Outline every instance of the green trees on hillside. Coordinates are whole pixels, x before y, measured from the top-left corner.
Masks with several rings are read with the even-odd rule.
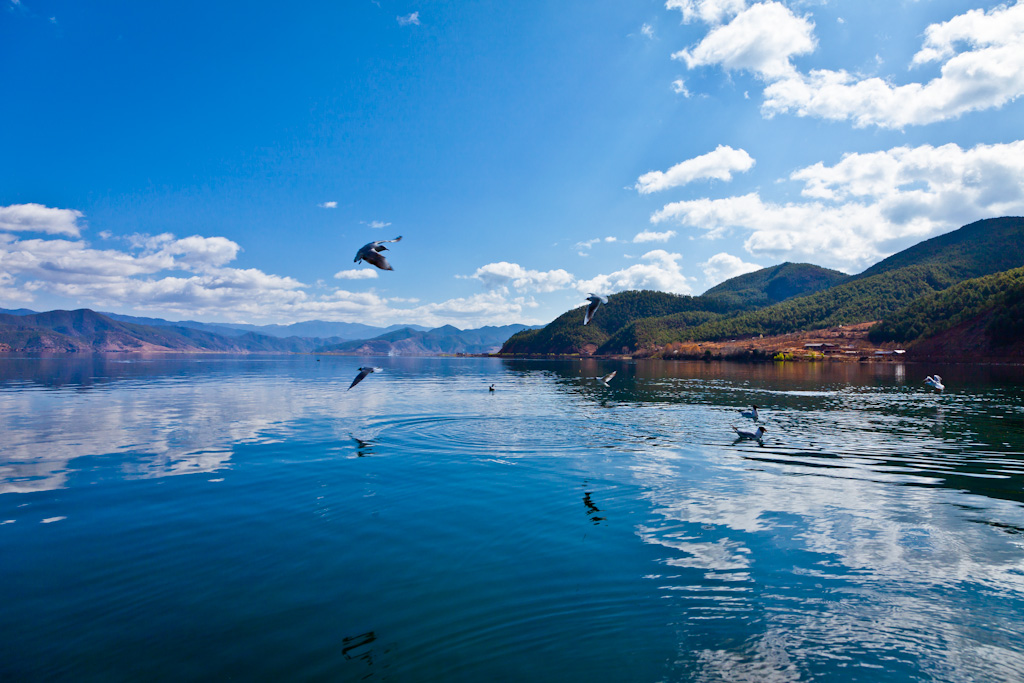
[[[876,342],[892,341],[908,343],[935,335],[989,311],[996,311],[987,331],[996,343],[1005,343],[1019,338],[1024,330],[1024,267],[1008,271],[961,282],[943,291],[924,296],[886,317],[871,329],[868,337]]]

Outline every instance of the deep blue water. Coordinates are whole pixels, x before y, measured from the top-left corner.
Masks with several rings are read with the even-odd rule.
[[[1021,681],[1024,661],[1024,376],[1019,368],[890,365],[553,362],[486,359],[207,356],[34,358],[0,355],[0,680],[137,681],[229,680],[564,681]],[[734,441],[730,425],[747,426],[737,410],[760,405],[765,442]],[[358,366],[371,363],[385,368],[347,392]],[[938,370],[948,389],[940,396],[920,382]],[[608,388],[590,379],[617,370]]]

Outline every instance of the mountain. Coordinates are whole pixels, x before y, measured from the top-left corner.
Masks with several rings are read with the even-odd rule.
[[[541,330],[516,334],[501,350],[507,354],[622,353],[679,341],[710,341],[764,335],[774,335],[884,319],[923,296],[932,295],[963,281],[1024,265],[1024,218],[1007,217],[980,221],[913,246],[876,264],[861,274],[849,277],[805,264],[784,264],[733,278],[698,297],[676,297],[658,292],[626,292],[610,296],[608,306],[600,309],[595,319],[616,309],[620,301],[673,301],[672,311],[654,312],[655,306],[632,306],[621,315],[608,315],[594,329],[582,328],[582,308],[567,312]]]
[[[720,302],[715,310],[738,310],[758,308],[830,288],[851,277],[847,274],[811,264],[801,263],[797,264],[788,262],[780,265],[766,268],[732,278],[706,291],[701,296],[703,300]]]
[[[157,318],[139,317],[113,313],[103,312],[106,316],[119,321],[158,327],[184,327],[202,330],[225,336],[242,336],[248,332],[280,338],[297,337],[320,338],[326,343],[331,343],[354,339],[365,339],[406,327],[421,330],[430,329],[419,325],[394,325],[382,328],[358,323],[335,322],[315,320],[283,325],[276,324],[258,325],[239,323],[206,323],[194,321],[182,321],[174,322]]]
[[[361,355],[403,355],[478,354],[496,352],[513,334],[528,328],[524,325],[514,324],[497,327],[491,326],[470,330],[461,330],[450,325],[424,331],[408,327],[402,328],[371,339],[350,341],[321,347],[316,352]]]
[[[19,309],[6,309],[0,308],[0,314],[4,314],[20,316],[30,315],[38,312],[33,310],[23,308]]]
[[[21,315],[0,314],[0,351],[105,352],[129,351],[134,352],[189,351],[246,352],[303,352],[312,350],[315,342],[299,338],[282,339],[250,333],[237,337],[228,337],[186,327],[156,327],[118,321],[88,309],[81,309],[73,311],[54,311]]]
[[[953,355],[970,357],[984,347],[988,356],[1019,355],[1024,348],[1024,267],[986,276],[967,280],[940,292],[921,297],[873,326],[869,334],[870,339],[875,342],[895,341],[910,345],[912,351],[933,357],[944,347],[933,343],[938,337]],[[968,345],[953,343],[953,337],[968,337],[973,341]]]

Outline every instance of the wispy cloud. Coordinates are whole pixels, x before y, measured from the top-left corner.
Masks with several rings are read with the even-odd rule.
[[[336,272],[333,277],[337,279],[347,279],[351,280],[370,279],[376,279],[378,276],[377,270],[370,268],[363,268],[359,269],[344,270]]]
[[[360,221],[360,223],[369,227],[377,229],[387,227],[393,224],[391,222],[387,222],[375,220],[370,221]]]
[[[400,16],[396,17],[398,24],[402,26],[415,25],[420,25],[419,12],[417,11],[405,16]]]
[[[640,176],[635,187],[640,194],[648,194],[670,188],[684,185],[699,179],[716,179],[726,181],[731,180],[733,171],[746,172],[755,165],[755,161],[744,149],[737,149],[724,145],[719,145],[714,151],[679,163],[664,172],[652,171]]]
[[[318,207],[328,209],[336,209],[338,204],[337,201],[326,201],[321,203],[317,204]]]
[[[691,95],[685,84],[685,82],[682,78],[678,78],[671,83],[673,91],[677,94],[683,95],[685,97],[689,98]]]
[[[655,34],[652,26],[648,23],[644,23],[641,28],[641,34],[649,39],[653,39]]]
[[[674,230],[668,230],[663,232],[647,231],[643,231],[635,235],[633,239],[633,243],[655,242],[666,242],[677,234]]]

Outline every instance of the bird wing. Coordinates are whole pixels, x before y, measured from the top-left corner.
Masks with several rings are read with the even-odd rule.
[[[584,325],[587,325],[592,320],[593,316],[599,305],[599,301],[593,301],[588,307],[585,314]]]
[[[355,378],[350,385],[348,389],[350,389],[360,382],[369,374],[374,371],[373,368],[360,368],[360,372]]]
[[[378,268],[385,270],[393,270],[392,267],[384,256],[378,252],[372,249],[362,255],[362,259]]]
[[[600,378],[601,381],[605,383],[609,381],[613,378],[614,378],[618,371],[614,371]]]

